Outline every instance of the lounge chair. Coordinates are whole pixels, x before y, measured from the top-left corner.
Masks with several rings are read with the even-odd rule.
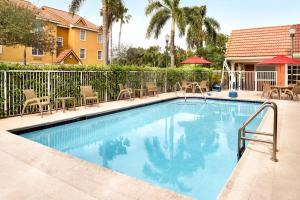
[[[38,106],[39,112],[40,112],[42,117],[43,117],[43,113],[44,107],[48,107],[49,111],[50,110],[51,115],[52,113],[52,105],[50,101],[50,97],[48,96],[41,97],[37,97],[35,91],[32,89],[27,89],[29,90],[24,90],[23,92],[25,96],[26,100],[24,103],[23,108],[21,114],[22,117],[24,113],[26,108],[35,106],[34,107]]]
[[[153,96],[157,96],[158,95],[158,91],[156,85],[152,82],[147,82],[146,85],[148,95],[151,93],[153,93]]]
[[[192,93],[193,88],[192,84],[191,84],[188,82],[184,80],[182,81],[181,82],[181,89],[185,92],[187,92],[189,89]]]
[[[117,100],[120,100],[120,98],[126,96],[124,95],[129,95],[130,100],[132,97],[133,92],[131,88],[126,88],[126,86],[125,88],[123,84],[119,84],[119,89],[120,91],[118,95]]]
[[[290,90],[288,89],[284,91],[284,95],[285,94],[290,97],[291,97],[292,101],[293,100],[295,96],[297,100],[299,99],[298,96],[300,93],[300,85],[296,85]]]
[[[270,83],[263,83],[263,90],[261,98],[265,97],[266,94],[268,99],[271,98],[272,98],[272,94],[274,93],[278,93],[279,92],[275,89],[273,89],[272,90],[271,85]]]
[[[81,105],[83,102],[86,108],[86,105],[90,103],[90,104],[94,104],[96,102],[99,106],[99,102],[98,93],[93,91],[92,86],[80,86],[80,91],[81,101]]]
[[[204,92],[208,92],[209,90],[208,86],[207,85],[207,81],[205,80],[203,81],[201,81],[199,85],[202,91]]]

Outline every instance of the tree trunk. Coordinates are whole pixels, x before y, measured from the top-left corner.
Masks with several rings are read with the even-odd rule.
[[[26,45],[24,48],[24,65],[27,65],[27,60],[26,49]]]
[[[113,41],[112,36],[113,36],[112,33],[112,25],[114,24],[111,24],[110,27],[109,40],[110,40],[109,45],[110,43],[110,52],[109,50],[110,54],[110,64],[113,64],[113,44],[112,39]]]
[[[175,65],[175,23],[174,19],[172,19],[171,30],[170,43],[170,47],[171,63],[171,67],[174,67]]]
[[[120,57],[121,48],[120,50],[121,46],[121,38],[122,26],[123,24],[121,19],[120,21],[120,27],[119,32],[118,45],[118,53]]]
[[[106,0],[102,0],[102,6],[103,22],[103,64],[106,65],[107,65],[108,61],[108,28],[107,13]]]

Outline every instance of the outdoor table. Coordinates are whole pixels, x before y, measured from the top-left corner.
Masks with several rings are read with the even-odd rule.
[[[61,101],[62,105],[63,112],[65,112],[66,108],[66,101],[68,100],[73,101],[73,107],[74,111],[76,110],[75,105],[76,107],[76,101],[75,97],[58,97],[60,98],[56,98],[56,112],[58,109],[58,105]]]
[[[134,99],[136,95],[136,93],[139,93],[139,97],[142,98],[146,96],[146,94],[147,90],[145,89],[134,89]]]
[[[277,90],[279,97],[279,99],[281,99],[281,95],[283,91],[287,89],[291,90],[293,87],[294,86],[271,86],[271,89],[273,89]]]

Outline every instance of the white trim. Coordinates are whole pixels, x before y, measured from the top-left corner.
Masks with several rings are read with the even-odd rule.
[[[56,25],[59,27],[68,28],[69,29],[71,27],[67,26],[61,24]]]
[[[0,45],[0,55],[3,54],[3,45]]]
[[[77,28],[86,30],[96,32],[100,32],[100,30],[97,30],[84,27],[74,25],[70,24],[70,28]]]
[[[286,63],[285,68],[285,86],[289,85],[288,84],[288,66]]]
[[[87,56],[87,52],[86,48],[80,48],[79,51],[79,59],[84,60],[85,60]],[[85,50],[84,58],[81,58],[81,50]]]
[[[97,59],[98,61],[102,61],[103,59],[103,51],[102,50],[98,50],[97,53]],[[98,56],[99,52],[101,52],[101,59],[99,59],[99,54]]]
[[[81,28],[79,32],[80,34],[80,41],[86,41],[87,37],[87,35],[86,30],[82,29]],[[84,39],[81,38],[82,34],[81,36],[82,32],[83,30],[84,32]]]
[[[103,44],[103,33],[98,33],[97,40],[98,45],[99,44]],[[101,36],[101,42],[99,42],[99,40],[100,36],[99,38],[100,34]]]
[[[43,50],[41,55],[34,55],[32,52],[34,47],[31,47],[31,55],[35,57],[41,57],[45,55],[44,52]],[[38,49],[37,47],[36,49]]]
[[[64,45],[64,38],[62,37],[57,37],[56,43],[57,47],[62,48]],[[61,39],[61,46],[59,46],[57,45],[58,41],[58,39]]]

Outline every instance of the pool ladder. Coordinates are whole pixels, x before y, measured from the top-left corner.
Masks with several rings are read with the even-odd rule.
[[[183,89],[180,83],[178,82],[176,82],[175,87],[175,92],[177,97],[177,87],[179,87],[180,91],[180,93],[181,91],[183,95],[186,102],[187,97],[186,99],[186,91],[184,90]],[[205,94],[202,90],[199,84],[195,82],[195,84],[196,88],[197,88],[199,89],[201,94],[202,94],[203,98],[205,101],[206,103],[206,98]]]
[[[244,124],[238,131],[238,160],[240,159],[244,151],[246,146],[245,141],[250,141],[263,143],[272,144],[272,155],[271,159],[275,162],[277,162],[278,161],[276,156],[277,150],[278,152],[277,145],[277,132],[278,112],[278,108],[276,103],[270,101],[266,101]],[[252,131],[247,131],[246,129],[249,124],[262,112],[267,108],[272,108],[274,112],[273,129],[273,133],[258,132]],[[246,134],[259,135],[268,136],[272,137],[272,140],[259,139],[251,138],[247,137]]]

